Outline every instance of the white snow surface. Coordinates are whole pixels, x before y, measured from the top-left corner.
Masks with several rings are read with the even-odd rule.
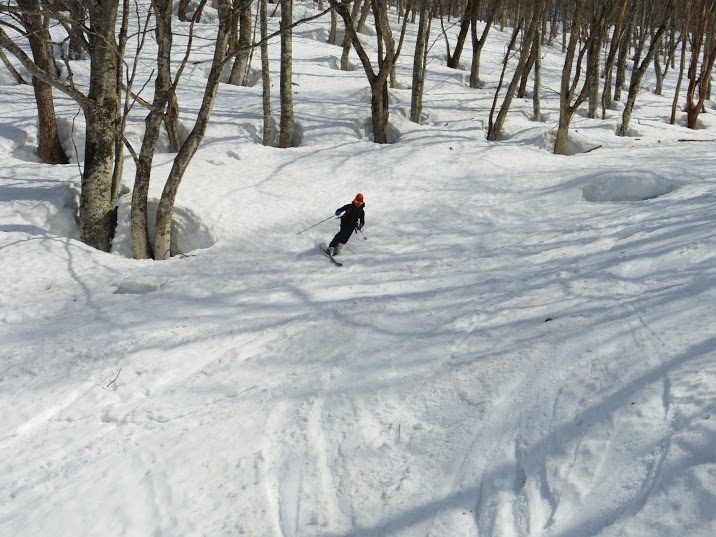
[[[163,263],[130,259],[127,195],[120,200],[118,229],[111,255],[79,243],[75,215],[84,124],[75,104],[56,93],[62,136],[74,162],[65,166],[43,165],[35,158],[36,120],[31,86],[16,86],[4,70],[0,112],[0,254],[3,276],[0,299],[0,535],[6,537],[66,536],[499,537],[713,537],[716,533],[716,169],[714,105],[709,101],[698,131],[667,124],[677,73],[670,72],[664,96],[653,95],[648,78],[637,102],[631,137],[617,138],[618,106],[596,121],[580,111],[571,125],[571,157],[554,156],[550,151],[558,116],[558,89],[563,57],[558,45],[545,48],[542,122],[531,122],[531,98],[514,101],[503,141],[487,143],[484,131],[510,29],[491,31],[482,59],[483,90],[469,89],[466,70],[447,69],[441,36],[431,38],[423,125],[409,123],[410,89],[391,89],[391,145],[370,142],[368,82],[355,55],[353,71],[336,70],[342,48],[325,43],[329,15],[294,29],[294,94],[299,147],[284,149],[261,146],[261,87],[221,87],[205,141],[188,170],[176,200],[176,250],[183,253]],[[333,265],[316,247],[339,230],[333,219],[298,235],[359,193],[366,195],[366,228],[343,248],[343,268]],[[187,131],[201,99],[215,25],[208,17],[180,88],[181,118]],[[410,87],[415,25],[410,24],[398,70],[399,88]],[[162,145],[153,174],[152,201],[155,205],[173,158]],[[278,113],[278,39],[271,42],[274,111]],[[144,110],[133,111],[127,139],[140,142]],[[140,65],[145,79],[153,66],[151,42]],[[75,81],[86,81],[88,62],[74,62]],[[123,191],[132,189],[133,163],[127,156]],[[316,14],[312,4],[296,3],[295,18]],[[176,20],[178,62],[187,27]],[[374,52],[374,36],[361,37]],[[469,66],[469,42],[462,61]]]

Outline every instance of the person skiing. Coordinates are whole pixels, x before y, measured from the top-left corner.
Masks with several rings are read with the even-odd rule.
[[[365,223],[364,202],[364,198],[362,194],[358,193],[352,202],[341,207],[335,211],[335,215],[341,219],[340,230],[334,237],[327,250],[329,255],[334,256],[339,254],[343,244],[346,244],[354,230],[361,230]]]

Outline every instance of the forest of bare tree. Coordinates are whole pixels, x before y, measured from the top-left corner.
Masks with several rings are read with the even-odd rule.
[[[33,85],[38,117],[38,156],[48,164],[66,163],[68,158],[59,144],[53,89],[76,101],[84,115],[86,130],[79,213],[82,241],[91,246],[108,252],[116,224],[116,205],[127,152],[136,164],[132,195],[131,230],[135,258],[169,259],[173,204],[183,175],[202,142],[225,68],[230,69],[229,84],[248,85],[252,72],[260,73],[264,113],[263,144],[286,148],[297,144],[292,97],[292,29],[304,22],[293,15],[292,0],[271,5],[265,0],[151,0],[143,11],[134,0],[92,2],[88,0],[12,0],[0,5],[0,59],[18,83]],[[354,0],[317,0],[318,17],[330,17],[332,27],[327,39],[344,48],[340,68],[348,70],[350,54],[356,56],[370,88],[373,141],[388,144],[389,92],[396,83],[395,70],[399,59],[412,59],[413,69],[410,120],[421,122],[427,51],[429,47],[445,47],[448,68],[465,70],[472,90],[493,95],[491,109],[482,111],[488,119],[487,138],[499,142],[514,98],[533,98],[533,121],[540,121],[541,57],[546,46],[561,51],[564,60],[559,91],[560,112],[553,151],[566,155],[570,124],[580,107],[592,118],[603,117],[616,101],[624,102],[622,116],[615,135],[629,136],[633,110],[648,73],[658,81],[654,91],[662,95],[664,78],[670,70],[678,74],[670,121],[677,122],[677,110],[685,111],[688,128],[695,128],[711,91],[711,74],[716,57],[716,0]],[[208,73],[202,104],[190,133],[181,138],[176,125],[183,108],[177,90],[183,83],[183,70],[191,60],[193,30],[208,5],[217,12],[213,60]],[[157,139],[164,128],[176,155],[157,210],[156,236],[150,240],[147,222],[147,196]],[[487,87],[480,78],[480,56],[493,28],[511,32],[497,87]],[[280,122],[272,123],[267,42],[280,39]],[[148,39],[156,42],[158,52],[150,80],[139,79],[136,67]],[[146,130],[140,147],[134,147],[123,134],[129,114],[144,114]],[[75,62],[89,63],[89,85],[81,88],[72,80]],[[413,50],[405,50],[406,26],[416,25],[418,37]],[[268,32],[267,17],[280,8],[280,31]],[[188,36],[187,48],[178,51],[171,38],[178,32]],[[374,39],[378,55],[372,58],[361,39]],[[154,87],[152,102],[140,98],[141,88]],[[129,35],[130,20],[141,35]]]

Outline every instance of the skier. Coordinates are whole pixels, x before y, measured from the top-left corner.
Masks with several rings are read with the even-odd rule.
[[[342,245],[346,243],[349,239],[354,230],[361,230],[365,222],[364,205],[364,198],[362,194],[358,193],[350,204],[344,205],[335,211],[335,215],[338,216],[342,213],[341,219],[340,230],[334,237],[327,250],[328,254],[332,256],[339,255]]]

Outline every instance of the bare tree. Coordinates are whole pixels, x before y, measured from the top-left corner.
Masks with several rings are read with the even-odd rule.
[[[686,52],[689,40],[688,37],[691,21],[691,17],[693,2],[693,0],[685,0],[684,6],[683,23],[681,35],[681,39],[682,43],[680,55],[680,64],[679,73],[673,99],[671,115],[670,120],[670,124],[675,124],[676,120],[676,112],[681,88],[683,81],[683,77],[686,61]]]
[[[364,68],[371,90],[371,113],[374,139],[376,143],[388,143],[387,130],[389,114],[388,91],[388,80],[402,48],[408,17],[404,18],[398,47],[394,47],[392,32],[388,18],[386,0],[371,0],[371,6],[374,16],[378,54],[377,63],[379,68],[376,72],[367,53],[363,47],[358,37],[357,32],[352,20],[352,15],[346,4],[337,0],[330,0],[331,5],[344,20],[346,30],[349,34],[354,48]]]
[[[147,202],[151,173],[152,162],[161,125],[164,119],[163,113],[173,89],[170,69],[172,40],[172,0],[152,0],[152,7],[156,21],[155,30],[156,41],[158,48],[154,98],[151,109],[145,120],[145,133],[139,155],[134,154],[136,169],[131,208],[131,230],[133,251],[135,259],[151,259],[153,255],[149,239],[147,216]]]
[[[510,106],[530,54],[534,41],[534,37],[541,23],[541,19],[545,13],[545,8],[547,4],[547,0],[535,0],[532,7],[531,19],[524,35],[518,62],[512,79],[502,103],[496,119],[493,124],[491,111],[487,137],[490,140],[496,140],[500,136],[503,129]],[[496,101],[500,91],[499,86],[495,96]],[[493,112],[495,105],[493,101]]]
[[[351,48],[351,39],[349,33],[345,31],[342,46],[342,52],[340,64],[340,69],[345,71],[349,70],[350,65],[349,60]],[[351,20],[356,21],[360,13],[361,7],[362,5],[361,0],[354,0],[351,16]],[[335,13],[335,9],[331,12]],[[371,0],[365,0],[368,2]]]
[[[631,117],[638,93],[641,87],[641,83],[648,67],[660,45],[667,28],[667,26],[672,15],[673,5],[673,0],[668,0],[664,9],[663,20],[653,35],[646,55],[640,63],[635,65],[632,74],[628,96],[622,116],[622,122],[617,132],[618,136],[627,136],[629,131],[629,126]]]
[[[410,120],[416,123],[420,123],[422,112],[423,94],[426,74],[428,43],[432,18],[432,4],[431,0],[421,0],[420,5],[420,17],[416,39],[414,58],[411,100]]]
[[[66,164],[68,160],[60,142],[57,130],[57,122],[51,84],[33,75],[32,82],[38,113],[38,143],[37,152],[42,161],[49,164]],[[49,74],[54,70],[54,63],[52,57],[52,44],[48,27],[48,22],[43,13],[44,9],[39,0],[17,0],[17,4],[20,9],[16,17],[25,31],[25,35],[30,45],[34,62],[36,66]]]
[[[261,50],[262,76],[262,92],[263,114],[263,121],[262,144],[268,146],[271,141],[271,111],[270,88],[270,77],[268,47],[268,21],[267,6],[268,0],[260,0]]]
[[[663,55],[657,52],[654,56],[654,69],[656,77],[656,85],[654,91],[655,95],[663,95],[663,84],[669,70],[674,61],[675,53],[678,46],[678,42],[675,37],[675,17],[671,17],[669,25],[669,38],[663,40]],[[663,68],[660,62],[663,60]]]
[[[541,56],[542,52],[541,47],[543,37],[542,32],[539,28],[535,35],[534,43],[533,47],[535,56],[534,71],[533,100],[533,121],[541,122],[541,101],[540,97],[541,91],[541,75],[542,71],[541,64]]]
[[[238,50],[229,78],[229,84],[243,86],[248,85],[249,57],[251,49],[252,31],[252,5],[250,0],[234,0],[234,12],[239,16],[233,16],[232,25],[231,48]]]
[[[196,153],[204,136],[211,114],[220,82],[223,68],[227,60],[227,53],[231,22],[231,0],[218,0],[217,4],[218,16],[219,21],[212,64],[207,80],[201,105],[193,128],[175,158],[161,196],[157,212],[154,258],[158,260],[168,259],[171,255],[171,235],[174,204],[181,181],[191,160]]]
[[[631,8],[628,10],[625,25],[624,34],[619,43],[619,48],[617,58],[616,71],[616,75],[613,93],[613,101],[621,101],[621,93],[625,84],[627,65],[631,46],[632,36],[635,30],[637,16],[636,11],[636,4],[633,4]]]
[[[497,15],[499,7],[501,6],[502,0],[491,0],[491,4],[489,5],[485,19],[485,27],[480,37],[478,37],[478,20],[481,4],[481,0],[470,0],[475,4],[470,12],[471,22],[471,30],[472,52],[470,82],[470,88],[478,88],[480,84],[479,74],[481,53],[487,40],[487,37]]]
[[[689,83],[686,95],[687,128],[694,129],[697,125],[697,120],[710,91],[711,75],[716,57],[716,3],[712,0],[696,0],[696,23],[691,39],[691,57],[688,72]]]
[[[629,0],[619,0],[615,18],[609,50],[604,67],[604,83],[601,100],[602,114],[602,119],[606,119],[606,109],[611,108],[612,104],[612,90],[613,70],[619,48],[623,40],[627,38],[625,30],[627,9],[629,5]]]
[[[279,139],[279,147],[284,148],[292,147],[294,144],[294,126],[295,128],[293,105],[292,70],[292,4],[293,0],[281,0],[281,60],[280,83],[280,95],[281,107]]]
[[[598,76],[598,72],[587,69],[581,90],[577,93],[577,88],[581,80],[582,68],[585,54],[591,45],[592,41],[602,35],[602,30],[607,16],[608,6],[602,4],[602,11],[590,24],[586,24],[586,15],[583,4],[578,0],[569,0],[572,15],[570,25],[570,35],[562,72],[560,92],[560,113],[554,148],[554,154],[566,155],[568,151],[568,143],[569,127],[575,112],[587,98],[592,76]],[[583,26],[588,29],[581,48],[577,52],[580,30]]]
[[[468,0],[465,5],[462,15],[460,27],[454,51],[451,55],[448,33],[445,27],[443,13],[440,13],[440,20],[447,49],[447,67],[452,68],[458,68],[460,59],[468,33],[470,26],[472,9],[476,8],[474,0]]]

